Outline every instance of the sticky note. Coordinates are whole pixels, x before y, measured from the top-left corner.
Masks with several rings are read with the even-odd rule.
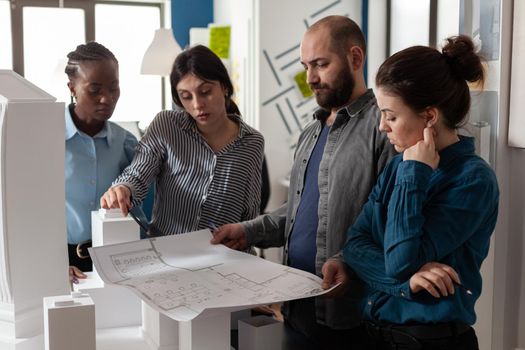
[[[230,41],[231,26],[210,26],[210,34],[209,47],[216,55],[222,59],[229,59]]]
[[[303,97],[306,98],[310,97],[313,93],[310,88],[306,81],[306,71],[303,70],[295,75],[294,78],[295,81]]]

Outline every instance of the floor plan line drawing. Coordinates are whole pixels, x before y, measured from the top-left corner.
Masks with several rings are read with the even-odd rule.
[[[271,262],[249,254],[233,250],[221,245],[210,245],[211,233],[208,229],[184,234],[91,248],[92,257],[97,271],[104,282],[123,286],[130,289],[149,305],[168,316],[180,321],[190,320],[207,310],[235,309],[319,295],[327,292],[321,289],[321,279],[313,274]]]

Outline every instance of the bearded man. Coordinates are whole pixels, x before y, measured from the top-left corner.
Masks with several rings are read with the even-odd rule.
[[[307,73],[307,80],[320,108],[313,115],[313,120],[300,135],[291,172],[287,203],[275,211],[246,222],[224,225],[215,231],[212,243],[222,243],[234,249],[243,249],[251,245],[262,248],[284,246],[283,264],[316,274],[324,279],[323,288],[328,288],[333,281],[343,283],[333,291],[331,298],[323,296],[285,302],[282,309],[286,326],[303,334],[314,348],[347,349],[365,349],[365,333],[360,325],[359,301],[363,291],[363,286],[342,261],[341,250],[345,242],[347,229],[353,224],[380,172],[395,152],[385,135],[379,132],[380,113],[372,90],[366,88],[364,73],[366,46],[363,34],[358,25],[347,17],[339,16],[329,16],[318,21],[307,30],[301,43],[301,62]],[[330,259],[331,264],[322,265]]]

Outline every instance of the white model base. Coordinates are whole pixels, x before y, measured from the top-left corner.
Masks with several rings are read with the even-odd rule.
[[[95,306],[91,298],[86,294],[76,292],[71,295],[66,295],[44,298],[44,326],[45,350],[96,350],[95,311]]]
[[[176,321],[160,313],[142,301],[142,336],[152,350],[179,350],[179,322]]]
[[[224,312],[207,317],[205,316],[199,316],[191,321],[179,322],[179,350],[206,350],[210,349],[219,350],[231,350],[230,333],[230,326],[231,314],[228,312]]]
[[[81,279],[78,284],[74,284],[74,290],[89,294],[97,308],[96,315],[96,329],[135,326],[140,325],[142,320],[141,301],[137,295],[124,287],[112,285],[106,285],[95,272],[87,272],[87,279]]]
[[[230,334],[231,328],[230,324],[231,316],[231,312],[213,313],[206,315],[201,315],[191,321],[181,322],[176,321],[158,312],[143,302],[142,311],[142,335],[152,350],[206,350],[210,349],[219,350],[228,350],[231,348],[230,343]]]
[[[238,345],[239,350],[278,350],[282,349],[283,328],[283,323],[271,317],[265,315],[261,315],[239,321],[238,329],[239,339]]]

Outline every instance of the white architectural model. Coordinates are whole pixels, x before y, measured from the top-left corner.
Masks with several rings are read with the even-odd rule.
[[[97,307],[96,320],[96,325],[98,329],[123,327],[140,325],[142,319],[141,312],[141,302],[139,298],[130,291],[119,286],[107,285],[99,278],[95,270],[93,273],[87,273],[88,279],[80,279],[78,284],[74,286],[75,290],[81,291],[90,295]],[[140,239],[140,230],[138,226],[131,217],[124,217],[119,209],[107,211],[103,209],[92,212],[92,238],[93,246],[98,246],[132,241]]]
[[[89,295],[78,292],[75,292],[70,295],[51,297],[44,298],[44,322],[45,350],[96,350],[95,310],[95,306]]]
[[[55,102],[54,98],[12,71],[0,69],[0,349],[43,350],[43,326],[42,299],[46,296],[65,294],[69,292],[67,272],[68,260],[66,246],[64,168],[64,104]]]

